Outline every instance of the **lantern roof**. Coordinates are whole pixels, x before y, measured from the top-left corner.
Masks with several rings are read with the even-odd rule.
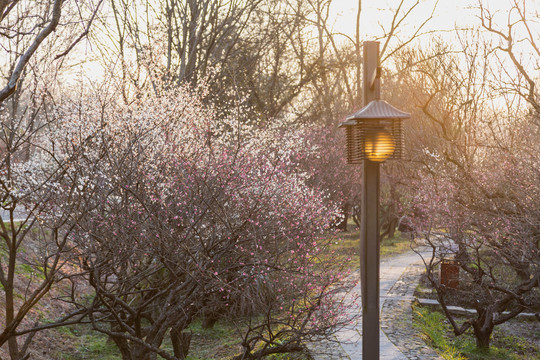
[[[345,120],[338,127],[355,125],[359,122],[356,120],[380,120],[403,119],[407,119],[411,117],[411,115],[396,108],[383,100],[373,100],[365,106],[356,112],[352,114],[347,116]]]

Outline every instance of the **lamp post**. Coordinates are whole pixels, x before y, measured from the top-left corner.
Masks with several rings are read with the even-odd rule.
[[[380,98],[379,42],[364,42],[363,86],[364,90],[364,107],[358,111],[348,116],[339,126],[346,129],[347,143],[347,159],[350,164],[363,164],[362,183],[361,234],[361,281],[362,303],[362,359],[379,360],[379,270],[380,256],[379,209],[379,184],[380,164],[388,159],[401,159],[403,145],[402,120],[410,118],[410,114],[400,111]]]

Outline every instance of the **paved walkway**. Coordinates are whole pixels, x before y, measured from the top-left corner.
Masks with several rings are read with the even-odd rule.
[[[14,213],[14,221],[23,221],[25,220],[27,216],[25,212],[21,209],[17,208]],[[5,222],[9,222],[10,220],[10,214],[7,210],[1,209],[0,210],[0,215],[1,219]]]
[[[438,355],[423,342],[418,333],[412,326],[412,310],[411,305],[414,300],[413,294],[423,268],[421,258],[413,250],[403,254],[387,258],[381,260],[380,270],[381,318],[380,347],[380,360],[395,360],[420,359],[424,360],[441,359]],[[357,317],[356,321],[349,327],[341,330],[335,335],[336,342],[325,341],[312,347],[312,354],[315,360],[330,360],[339,359],[362,360],[362,340],[361,317]],[[352,297],[361,293],[360,283],[352,291]],[[351,314],[361,313],[361,305],[350,309]]]

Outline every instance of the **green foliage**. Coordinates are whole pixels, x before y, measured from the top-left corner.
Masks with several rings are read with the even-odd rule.
[[[273,354],[266,357],[266,358],[270,360],[299,360],[306,359],[306,355],[304,354]]]
[[[447,329],[444,323],[445,318],[444,315],[438,312],[430,312],[429,309],[425,308],[416,307],[413,312],[414,316],[414,326],[420,330],[425,341],[438,351],[442,358],[446,360],[466,360],[466,358],[462,356],[458,350],[450,344],[446,336]]]
[[[25,274],[23,275],[28,278],[32,277],[36,277],[43,280],[45,279],[45,275],[43,273],[43,268],[40,266],[35,267],[29,264],[19,264],[17,273],[21,274]]]
[[[505,359],[512,360],[531,359],[530,354],[539,354],[540,349],[536,346],[530,344],[523,339],[515,336],[506,334],[496,328],[493,338],[492,343],[489,349],[477,349],[474,338],[471,336],[459,337],[454,340],[457,348],[470,360],[479,360],[490,359],[494,360]],[[540,357],[534,357],[537,359]]]
[[[83,358],[88,360],[93,359],[113,360],[120,359],[117,349],[113,344],[107,342],[107,338],[103,335],[99,334],[94,334],[92,335],[87,335],[84,344],[81,348],[82,352],[86,355]]]
[[[68,339],[73,345],[73,350],[68,352],[64,351],[60,354],[57,354],[58,359],[65,360],[120,360],[121,357],[115,345],[108,341],[108,337],[103,334],[95,332],[84,326],[64,326],[55,330],[61,336]]]
[[[475,342],[474,338],[470,337],[462,337],[456,338],[454,342],[461,352],[466,355],[466,359],[473,360],[494,359],[492,360],[500,359],[504,359],[517,360],[521,358],[514,356],[511,351],[505,349],[501,349],[492,345],[489,349],[478,349]],[[511,347],[512,347],[512,344],[507,344]]]
[[[349,266],[357,269],[360,265],[359,261],[359,250],[360,234],[359,230],[355,230],[344,233],[339,233],[331,235],[328,249],[321,254],[330,256],[329,257],[328,261],[334,261],[340,264],[349,264]],[[323,263],[326,259],[322,259]]]
[[[187,360],[202,360],[229,359],[232,353],[239,353],[241,350],[241,343],[242,339],[238,335],[239,327],[243,326],[235,320],[228,321],[224,319],[217,322],[211,329],[203,329],[200,319],[197,319],[190,325],[189,330],[192,334],[192,339],[190,347],[190,353],[187,357]],[[275,354],[267,356],[265,359],[278,360],[302,360],[308,358],[306,354]],[[166,343],[163,347],[170,347],[170,343]]]

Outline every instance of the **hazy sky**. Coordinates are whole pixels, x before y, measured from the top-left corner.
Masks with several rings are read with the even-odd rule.
[[[446,41],[451,42],[457,38],[454,28],[479,26],[478,13],[478,0],[439,0],[432,19],[424,30],[446,30],[446,32],[437,32],[437,36],[443,37]],[[361,40],[373,40],[383,35],[382,25],[387,30],[390,26],[394,10],[399,3],[399,0],[362,0],[361,33]],[[358,0],[332,0],[330,8],[331,17],[330,21],[333,22],[334,33],[343,33],[351,38],[355,37],[356,16],[358,7]],[[402,40],[406,38],[424,21],[430,16],[437,1],[433,0],[420,0],[420,5],[415,8],[400,27],[397,36]],[[499,15],[498,19],[503,27],[506,23],[508,11],[514,0],[482,0],[485,6],[489,7],[492,12],[499,10]],[[85,68],[86,77],[103,77],[103,73],[96,64],[86,63]],[[540,0],[516,0],[520,3],[524,1],[529,11],[540,11]],[[418,0],[404,0],[403,12]],[[339,43],[345,43],[349,41],[344,35],[335,39]],[[424,36],[423,41],[429,41],[429,36]],[[399,43],[399,38],[393,40]],[[540,27],[540,23],[534,25]]]
[[[452,31],[455,27],[461,28],[475,26],[479,24],[477,17],[479,0],[439,0],[433,17],[428,29]],[[389,10],[394,8],[399,4],[399,0],[362,0],[361,34],[363,39],[369,39],[382,35],[381,24],[388,28],[392,19],[392,12]],[[358,6],[358,0],[333,0],[331,7],[332,14],[335,19],[334,28],[336,32],[342,32],[354,37],[356,17]],[[407,21],[403,23],[402,31],[409,31],[429,17],[437,0],[420,0],[420,4],[410,15]],[[507,12],[514,0],[483,0],[484,6],[493,11],[499,11],[501,21],[506,19]],[[529,10],[539,10],[540,0],[525,0],[525,3]],[[403,9],[409,8],[417,0],[405,0]],[[524,0],[517,0],[520,4]]]

